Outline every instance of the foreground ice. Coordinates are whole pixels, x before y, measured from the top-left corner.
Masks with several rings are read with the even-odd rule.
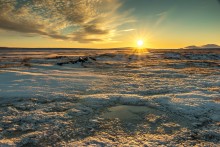
[[[162,145],[171,146],[192,146],[196,145],[201,146],[220,146],[220,54],[219,50],[211,50],[207,51],[201,50],[165,50],[161,51],[155,50],[141,51],[143,52],[128,50],[108,50],[104,51],[90,50],[39,50],[35,51],[25,50],[12,50],[14,51],[1,50],[0,65],[0,146],[117,146],[121,145],[126,146],[137,146],[141,145],[152,146],[158,146]],[[95,60],[90,59],[72,64],[72,61],[77,61],[79,57],[93,57]],[[68,63],[60,66],[56,63]]]

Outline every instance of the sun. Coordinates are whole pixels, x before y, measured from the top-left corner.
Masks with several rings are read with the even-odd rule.
[[[137,46],[140,47],[142,47],[144,43],[144,41],[142,40],[138,40],[137,42]]]

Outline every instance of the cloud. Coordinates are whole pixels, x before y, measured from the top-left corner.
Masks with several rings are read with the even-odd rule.
[[[155,27],[159,26],[163,21],[167,19],[168,15],[168,13],[170,12],[167,11],[163,12],[159,14],[156,15],[159,16],[159,17],[155,24]]]
[[[99,28],[97,25],[91,24],[93,25],[90,25],[84,26],[84,29],[86,33],[91,34],[107,34],[110,32],[107,30]]]
[[[39,30],[42,28],[44,27],[42,25],[30,22],[26,22],[23,24],[20,22],[15,21],[7,19],[3,17],[1,18],[0,19],[0,26],[2,29],[16,31],[23,33],[34,33],[45,34],[41,31]]]
[[[132,22],[132,21],[128,16],[126,12],[122,14],[118,14],[118,10],[122,4],[117,0],[0,0],[0,29],[18,32],[26,34],[35,35],[40,35],[50,37],[56,39],[69,40],[81,42],[91,42],[104,41],[108,40],[114,36],[114,31],[121,25]],[[78,28],[67,33],[62,33],[62,30],[69,27],[73,27]]]

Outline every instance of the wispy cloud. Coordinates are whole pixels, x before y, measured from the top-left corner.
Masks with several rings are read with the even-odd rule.
[[[128,32],[136,30],[134,29],[128,29],[124,30],[120,30],[123,32]]]
[[[117,12],[121,5],[121,3],[117,0],[0,0],[0,29],[11,31],[14,31],[26,34],[47,36],[56,39],[69,40],[81,42],[89,42],[106,41],[110,38],[114,37],[113,32],[122,24],[132,22],[126,13],[120,14]],[[65,34],[62,33],[62,30],[69,27],[74,27],[78,29],[72,31]]]

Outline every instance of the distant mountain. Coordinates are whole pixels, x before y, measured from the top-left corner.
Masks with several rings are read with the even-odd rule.
[[[183,49],[200,49],[200,47],[193,45],[192,46],[188,46]]]
[[[5,48],[9,48],[7,47],[0,47],[0,49]]]
[[[184,49],[207,49],[220,48],[220,46],[216,44],[205,44],[207,45],[200,46],[196,46],[194,45],[185,47]]]
[[[215,44],[206,44],[208,45],[204,45],[200,48],[220,48],[220,46]]]

